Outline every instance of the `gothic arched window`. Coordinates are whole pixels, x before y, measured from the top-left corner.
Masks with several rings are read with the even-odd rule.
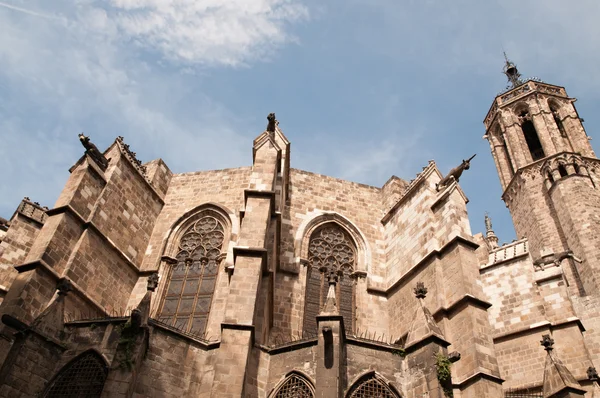
[[[172,268],[168,276],[168,282],[160,313],[159,320],[183,331],[201,335],[205,332],[216,282],[219,265],[222,258],[221,252],[224,243],[225,231],[223,223],[209,212],[201,214],[198,220],[186,229],[180,239],[176,258],[177,262]]]
[[[525,139],[533,160],[534,161],[544,158],[545,156],[542,145],[540,141],[536,130],[530,115],[528,111],[525,110],[519,113],[519,120],[521,124],[521,128],[523,132]]]
[[[308,252],[309,262],[307,277],[304,318],[304,331],[315,332],[317,327],[316,318],[324,305],[328,289],[327,276],[332,272],[338,273],[339,279],[336,288],[336,300],[338,308],[344,320],[344,324],[347,331],[353,331],[354,303],[354,281],[351,275],[354,270],[356,258],[356,250],[353,241],[343,229],[336,224],[330,223],[322,227],[313,233],[310,239]]]
[[[45,391],[43,397],[47,398],[62,397],[70,398],[83,397],[100,397],[103,389],[108,372],[108,369],[103,359],[95,351],[89,351],[82,354],[63,367]]]
[[[553,101],[552,101],[548,103],[555,122],[557,126],[562,137],[566,137],[566,131],[563,122],[560,117],[559,110],[558,112],[559,106]]]
[[[400,396],[391,389],[385,382],[381,380],[375,374],[361,379],[352,387],[347,397],[350,398],[370,398],[374,397],[383,398],[397,398]]]
[[[276,391],[272,396],[274,398],[313,398],[314,394],[312,386],[310,382],[300,375],[296,373],[292,373],[287,377],[282,384],[278,387]]]

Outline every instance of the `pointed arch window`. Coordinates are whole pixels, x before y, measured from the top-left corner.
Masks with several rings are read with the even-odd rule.
[[[533,160],[534,161],[544,158],[545,156],[542,145],[530,115],[527,110],[524,110],[519,113],[519,119],[521,123],[521,127],[528,147]]]
[[[559,106],[554,102],[550,102],[550,109],[553,116],[554,121],[557,126],[562,137],[566,137],[566,131],[563,122],[560,117],[559,110],[558,112]]]
[[[205,332],[215,287],[219,264],[223,257],[222,253],[225,237],[225,228],[222,222],[210,212],[203,212],[197,220],[185,230],[180,240],[176,257],[177,262],[171,269],[168,276],[168,283],[160,311],[159,320],[182,331],[201,335]]]
[[[108,369],[104,360],[95,351],[90,351],[80,355],[62,368],[46,389],[43,395],[46,398],[53,398],[62,397],[66,398],[89,397],[91,398],[100,397],[108,374]]]
[[[349,332],[353,330],[353,325],[355,301],[355,284],[352,275],[356,261],[356,248],[354,243],[347,233],[338,224],[330,223],[320,228],[311,235],[308,252],[309,262],[305,299],[304,324],[304,331],[316,332],[316,317],[324,306],[328,288],[327,275],[335,271],[339,277],[339,281],[336,287],[336,302],[341,315],[343,316],[345,328]]]
[[[374,397],[383,398],[399,398],[399,396],[396,392],[377,376],[371,375],[360,380],[351,388],[347,398],[370,398]]]
[[[314,391],[311,384],[307,379],[296,373],[291,373],[283,382],[272,396],[274,398],[314,398]]]

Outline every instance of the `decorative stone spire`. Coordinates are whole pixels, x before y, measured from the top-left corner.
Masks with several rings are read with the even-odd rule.
[[[543,390],[543,398],[570,397],[583,397],[585,392],[572,374],[556,355],[553,349],[554,341],[550,335],[543,335],[540,343],[548,353],[546,360],[544,369]]]
[[[328,282],[329,286],[327,295],[324,307],[321,313],[324,314],[338,314],[338,310],[336,302],[336,296],[335,292],[338,279],[337,273],[331,271],[328,276]]]
[[[518,70],[516,64],[509,60],[505,52],[504,51],[505,63],[504,67],[503,72],[507,77],[509,84],[508,88],[510,89],[515,88],[523,84],[523,82],[521,79],[521,75]]]
[[[409,330],[405,344],[405,347],[409,347],[426,339],[434,337],[439,341],[445,342],[443,334],[433,318],[429,310],[423,303],[428,291],[423,282],[417,282],[415,287],[413,290],[415,295],[418,300],[418,304],[412,321]]]
[[[494,232],[492,228],[492,222],[487,212],[485,214],[485,219],[484,219],[486,230],[486,241],[491,249],[499,248],[498,247],[498,239]]]

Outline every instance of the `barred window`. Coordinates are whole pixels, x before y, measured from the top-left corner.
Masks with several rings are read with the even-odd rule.
[[[219,264],[222,258],[221,253],[225,235],[225,229],[221,221],[209,214],[202,216],[189,227],[182,236],[179,243],[179,251],[176,256],[177,262],[172,268],[168,276],[168,283],[162,304],[159,320],[182,331],[201,335],[205,332],[215,287]]]
[[[317,230],[310,238],[308,251],[309,263],[305,298],[304,327],[305,331],[315,332],[317,328],[316,318],[325,303],[328,290],[327,276],[334,271],[339,277],[339,281],[336,287],[336,300],[340,313],[343,317],[346,330],[350,332],[353,328],[355,300],[355,285],[352,276],[356,259],[356,250],[353,241],[343,229],[336,224],[328,224]]]
[[[63,367],[56,377],[47,388],[42,397],[51,398],[65,397],[67,398],[88,397],[92,398],[101,396],[104,385],[108,372],[107,366],[99,354],[93,351],[89,351],[81,355]]]
[[[281,386],[277,389],[275,393],[272,397],[277,398],[313,398],[314,396],[313,390],[310,382],[300,375],[293,373],[287,377]]]
[[[398,395],[389,387],[383,382],[379,380],[376,376],[372,375],[370,377],[363,379],[355,384],[348,396],[350,398],[398,398]]]

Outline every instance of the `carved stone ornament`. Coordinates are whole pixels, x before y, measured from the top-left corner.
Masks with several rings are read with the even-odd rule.
[[[554,340],[549,336],[551,335],[543,335],[542,338],[541,345],[544,346],[544,349],[549,352],[553,350]]]
[[[424,299],[425,298],[428,291],[423,282],[417,282],[416,286],[414,289],[414,291],[416,298],[420,299]]]
[[[69,279],[68,279],[64,277],[60,279],[59,280],[56,287],[59,295],[64,296],[68,294],[68,292],[72,291],[72,285]]]
[[[147,282],[147,290],[150,291],[154,292],[156,289],[158,285],[159,280],[159,276],[158,273],[155,272],[148,277]]]
[[[267,126],[266,131],[271,132],[275,132],[275,129],[278,123],[276,119],[275,113],[270,113],[267,117],[268,121],[268,125]]]
[[[461,164],[450,171],[447,176],[446,176],[436,185],[436,189],[439,190],[450,185],[454,181],[458,183],[460,177],[464,171],[470,169],[470,162],[476,155],[476,154],[467,160],[463,160]]]
[[[86,154],[90,156],[98,166],[104,171],[108,166],[108,161],[106,158],[90,140],[90,138],[81,133],[77,136],[79,136],[80,141],[86,150]]]
[[[587,370],[587,378],[591,381],[593,382],[598,381],[598,374],[595,368],[590,366]]]

